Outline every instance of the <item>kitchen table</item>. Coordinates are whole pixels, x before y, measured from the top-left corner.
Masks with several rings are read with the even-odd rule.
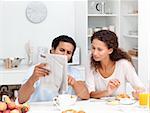
[[[108,104],[105,100],[95,99],[88,99],[90,100],[78,101],[73,105],[69,106],[67,106],[65,107],[60,109],[60,108],[54,105],[53,102],[36,102],[30,103],[30,107],[31,107],[29,112],[27,113],[60,113],[64,110],[69,109],[73,109],[78,111],[81,110],[85,111],[87,113],[135,113],[133,112],[138,113],[150,113],[150,109],[145,107],[140,107],[138,103],[138,102],[133,103],[135,104],[127,105],[121,104],[119,103],[114,105]]]

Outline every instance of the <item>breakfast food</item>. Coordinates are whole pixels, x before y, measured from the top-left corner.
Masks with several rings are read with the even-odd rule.
[[[75,110],[71,109],[67,110],[66,110],[61,113],[79,113]]]
[[[63,113],[87,113],[83,111],[82,110],[78,111],[77,111],[73,109],[69,109],[62,112]]]
[[[108,101],[107,104],[110,105],[118,105],[119,103],[119,101],[115,100],[111,101]]]
[[[78,111],[78,113],[87,113],[83,111],[82,111]]]
[[[130,99],[130,96],[125,93],[122,93],[116,96],[117,101],[118,100],[125,99],[126,98]]]
[[[15,102],[12,102],[8,96],[7,95],[3,96],[4,100],[2,101],[0,101],[0,113],[24,113],[28,112],[30,107],[28,103],[20,104],[15,104]]]

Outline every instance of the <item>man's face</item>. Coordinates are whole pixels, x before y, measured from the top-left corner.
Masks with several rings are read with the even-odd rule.
[[[71,58],[73,54],[74,47],[71,43],[65,42],[61,42],[63,41],[59,42],[59,43],[56,49],[54,50],[53,48],[52,53],[55,54],[66,55],[68,60],[68,62]]]

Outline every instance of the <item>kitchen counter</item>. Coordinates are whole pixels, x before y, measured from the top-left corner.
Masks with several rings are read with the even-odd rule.
[[[28,66],[22,65],[18,67],[18,68],[6,69],[2,66],[0,66],[0,85],[10,85],[21,84],[23,79],[29,68]]]
[[[4,68],[4,66],[0,66],[0,85],[11,85],[22,84],[22,81],[25,75],[30,67],[26,65],[21,65],[17,68],[7,69]],[[80,72],[81,78],[83,80],[85,80],[85,68],[82,66],[71,66],[76,69]]]
[[[146,108],[143,108],[138,105],[138,102],[135,103],[131,105],[124,105],[120,104],[116,105],[109,105],[106,101],[98,99],[88,99],[90,100],[82,101],[77,101],[75,105],[69,106],[62,109],[59,108],[52,104],[54,103],[50,102],[35,102],[30,104],[31,109],[30,110],[28,113],[60,113],[64,110],[69,109],[73,109],[78,111],[81,110],[85,111],[87,113],[134,113],[132,112],[139,113],[148,113],[150,109]]]

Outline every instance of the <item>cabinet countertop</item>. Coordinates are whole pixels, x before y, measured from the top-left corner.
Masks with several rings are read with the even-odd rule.
[[[0,73],[12,73],[15,72],[13,73],[20,72],[27,72],[27,71],[30,67],[26,65],[22,65],[17,68],[7,69],[3,66],[0,66]]]
[[[24,77],[27,72],[29,68],[29,66],[21,65],[17,68],[7,69],[6,69],[2,66],[0,66],[0,85],[9,85],[22,84],[23,82]]]

